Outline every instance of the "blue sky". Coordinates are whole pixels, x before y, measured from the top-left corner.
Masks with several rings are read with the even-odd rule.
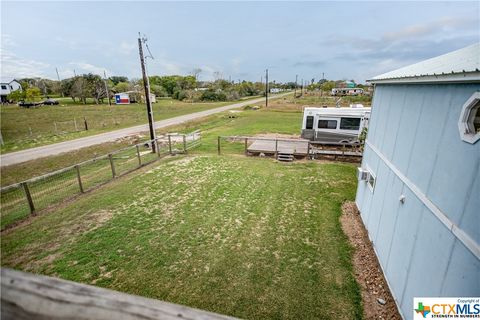
[[[280,81],[294,81],[296,74],[305,79],[320,79],[324,72],[327,79],[354,79],[361,82],[378,74],[428,58],[464,47],[480,40],[480,2],[236,2],[11,2],[1,1],[1,78],[39,76],[55,79],[57,66],[61,78],[87,72],[102,74],[105,69],[108,75],[125,75],[131,78],[140,78],[137,39],[139,30],[146,35],[155,60],[148,60],[149,74],[188,74],[195,68],[202,68],[201,79],[211,80],[217,71],[225,78],[259,81],[265,68],[269,68],[270,79]]]

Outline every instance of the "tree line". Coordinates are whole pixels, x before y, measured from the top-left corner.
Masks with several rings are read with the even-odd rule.
[[[96,104],[104,103],[106,99],[112,98],[114,94],[126,92],[143,96],[143,79],[130,79],[125,76],[112,76],[107,79],[91,73],[76,76],[59,81],[40,78],[26,78],[19,81],[23,90],[15,91],[10,94],[7,99],[14,102],[23,101],[32,101],[49,97],[69,97],[75,102],[87,104],[87,99],[92,99]],[[191,75],[174,75],[162,76],[154,75],[149,77],[150,91],[158,97],[170,97],[177,100],[194,102],[201,101],[232,101],[245,97],[265,95],[265,83],[260,82],[242,81],[233,82],[218,78],[214,81],[198,81],[198,72]],[[306,87],[310,90],[318,90],[329,91],[337,85],[335,81],[322,80],[317,82],[312,79],[311,83]],[[269,88],[278,88],[292,91],[296,86],[295,82],[279,83],[274,81],[269,83]]]

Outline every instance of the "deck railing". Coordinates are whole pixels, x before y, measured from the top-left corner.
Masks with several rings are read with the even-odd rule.
[[[2,312],[1,319],[7,320],[42,319],[101,320],[114,320],[118,319],[131,320],[154,320],[163,319],[167,320],[190,319],[217,320],[231,320],[235,318],[167,302],[122,293],[115,291],[55,278],[31,274],[4,268],[1,268],[1,302]]]

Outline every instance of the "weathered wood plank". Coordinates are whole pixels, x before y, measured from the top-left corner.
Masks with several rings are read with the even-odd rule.
[[[163,319],[167,320],[190,319],[213,320],[230,319],[234,318],[184,306],[122,293],[110,290],[59,279],[31,274],[8,269],[1,268],[1,318],[6,320],[15,319],[56,319],[83,320],[87,319],[104,320],[138,320]]]

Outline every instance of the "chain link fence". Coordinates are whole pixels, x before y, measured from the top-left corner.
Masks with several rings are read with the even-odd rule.
[[[2,230],[24,219],[29,215],[58,204],[80,194],[89,191],[118,177],[137,169],[169,154],[185,153],[201,143],[201,136],[199,130],[188,134],[167,134],[145,142],[121,149],[51,173],[30,179],[23,182],[5,187],[0,190],[1,220],[1,226]]]

